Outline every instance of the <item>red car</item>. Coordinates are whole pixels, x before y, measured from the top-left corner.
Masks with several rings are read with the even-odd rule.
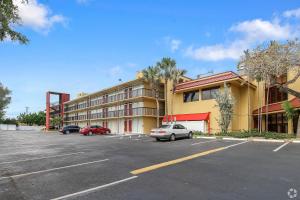
[[[111,133],[111,130],[107,128],[102,127],[98,125],[92,125],[94,126],[89,126],[85,127],[80,130],[80,133],[84,135],[102,134],[107,134]]]

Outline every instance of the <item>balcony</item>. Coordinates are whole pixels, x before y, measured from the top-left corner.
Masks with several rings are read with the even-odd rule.
[[[155,109],[157,108],[139,107],[138,108],[134,108],[125,110],[112,111],[96,113],[93,113],[89,115],[89,118],[87,118],[87,115],[83,115],[71,117],[67,117],[66,116],[65,121],[71,121],[90,120],[95,120],[102,119],[117,118],[132,117],[145,116],[156,117],[157,110]],[[164,115],[164,111],[162,110],[160,110],[160,116],[162,116]]]
[[[111,96],[109,96],[105,98],[93,100],[89,103],[87,102],[76,105],[69,107],[65,107],[65,112],[69,112],[77,110],[86,109],[86,108],[100,106],[106,104],[128,100],[140,97],[146,97],[155,98],[155,95],[152,90],[143,88],[139,89],[137,89],[130,91],[118,94]],[[159,97],[160,99],[164,99],[164,93],[160,92]]]

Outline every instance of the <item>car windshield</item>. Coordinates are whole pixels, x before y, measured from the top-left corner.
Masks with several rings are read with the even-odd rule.
[[[170,125],[163,125],[159,128],[164,128],[165,129],[170,128]]]

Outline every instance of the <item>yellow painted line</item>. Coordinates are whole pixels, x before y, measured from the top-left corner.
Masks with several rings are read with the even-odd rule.
[[[165,167],[176,164],[193,159],[200,157],[217,152],[228,148],[226,147],[220,147],[222,148],[218,148],[202,152],[198,153],[188,156],[173,160],[165,162],[158,164],[153,165],[143,168],[135,170],[130,172],[131,174],[136,175],[140,174],[154,170]]]

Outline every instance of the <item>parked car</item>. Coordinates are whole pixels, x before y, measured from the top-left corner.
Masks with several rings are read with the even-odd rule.
[[[166,125],[163,125],[159,128],[152,129],[151,132],[150,136],[154,138],[158,141],[162,139],[167,139],[171,141],[175,141],[178,138],[190,138],[190,140],[193,136],[193,132],[187,129],[187,128],[180,124],[170,124]]]
[[[64,133],[62,134],[67,134],[71,133],[78,132],[80,131],[80,127],[75,125],[68,125],[70,126],[66,126],[60,129],[60,132]]]
[[[102,134],[107,134],[111,133],[111,130],[109,128],[105,128],[101,126],[97,125],[93,125],[91,126],[87,126],[80,130],[80,133],[84,135]]]

